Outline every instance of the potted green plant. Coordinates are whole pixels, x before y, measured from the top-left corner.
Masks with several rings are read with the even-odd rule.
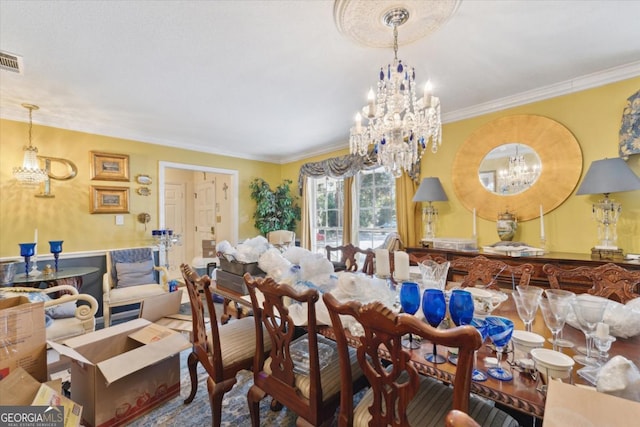
[[[286,179],[273,190],[267,182],[261,178],[256,178],[250,183],[251,197],[256,203],[256,210],[253,216],[255,220],[255,227],[264,235],[271,231],[280,230],[284,230],[295,231],[296,224],[301,218],[301,210],[296,201],[296,197],[291,194],[290,186],[293,181]]]

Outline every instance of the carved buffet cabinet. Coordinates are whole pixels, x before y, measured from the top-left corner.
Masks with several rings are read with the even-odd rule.
[[[593,259],[590,254],[567,253],[559,252],[548,252],[541,256],[514,257],[503,255],[484,253],[480,251],[459,251],[419,247],[407,247],[406,251],[418,258],[428,255],[434,258],[439,257],[450,261],[463,257],[470,258],[482,255],[490,259],[496,259],[511,265],[518,265],[530,262],[534,267],[534,272],[530,281],[531,285],[549,288],[549,281],[543,270],[544,264],[552,264],[565,269],[571,269],[582,266],[595,267],[608,263],[614,263],[628,270],[640,270],[640,261],[617,259]],[[585,292],[591,287],[591,283],[574,278],[567,289],[579,293]],[[497,279],[498,285],[505,288],[510,288],[514,285],[512,275],[501,274]],[[457,271],[450,267],[448,280],[456,281],[460,277],[467,274],[463,271]],[[635,290],[640,293],[640,288]]]

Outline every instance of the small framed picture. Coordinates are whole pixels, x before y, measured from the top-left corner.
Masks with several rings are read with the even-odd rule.
[[[479,171],[479,177],[481,182],[485,189],[491,192],[496,192],[496,170],[491,170],[489,171]]]
[[[91,151],[91,179],[94,180],[119,181],[129,181],[129,156],[122,154],[104,153]]]
[[[129,213],[129,188],[123,187],[111,187],[91,186],[90,195],[90,213]]]

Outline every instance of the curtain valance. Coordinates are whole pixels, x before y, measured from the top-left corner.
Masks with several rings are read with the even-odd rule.
[[[307,177],[319,177],[328,176],[334,178],[343,178],[355,176],[359,171],[378,167],[376,161],[369,156],[365,157],[357,155],[349,154],[349,155],[327,159],[322,161],[306,163],[301,166],[298,181],[298,187],[302,193],[304,179]]]

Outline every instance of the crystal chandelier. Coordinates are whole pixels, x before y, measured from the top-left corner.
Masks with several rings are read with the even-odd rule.
[[[355,125],[350,132],[350,152],[366,157],[372,144],[377,155],[377,162],[396,177],[400,177],[403,171],[410,171],[415,163],[419,162],[426,147],[431,140],[431,149],[435,154],[441,144],[440,100],[432,94],[430,81],[425,84],[422,98],[418,99],[418,92],[415,81],[415,71],[398,59],[398,27],[408,21],[409,13],[406,9],[399,8],[387,12],[383,19],[386,25],[393,28],[394,63],[381,68],[377,85],[377,94],[371,89],[368,96],[368,103],[361,114],[356,115]],[[362,116],[368,119],[367,126],[362,125]]]
[[[506,169],[502,169],[498,172],[499,186],[500,191],[504,194],[516,194],[528,188],[537,178],[539,174],[539,166],[536,164],[531,167],[527,165],[524,155],[520,154],[519,155],[518,146],[516,143],[515,151],[515,155],[508,157],[508,166]]]
[[[46,170],[40,168],[37,156],[38,150],[35,146],[32,145],[32,111],[40,109],[38,106],[30,104],[22,104],[23,107],[29,110],[29,145],[24,147],[24,157],[22,167],[17,167],[13,168],[13,174],[16,179],[22,183],[30,185],[38,184],[47,180],[48,174]]]

